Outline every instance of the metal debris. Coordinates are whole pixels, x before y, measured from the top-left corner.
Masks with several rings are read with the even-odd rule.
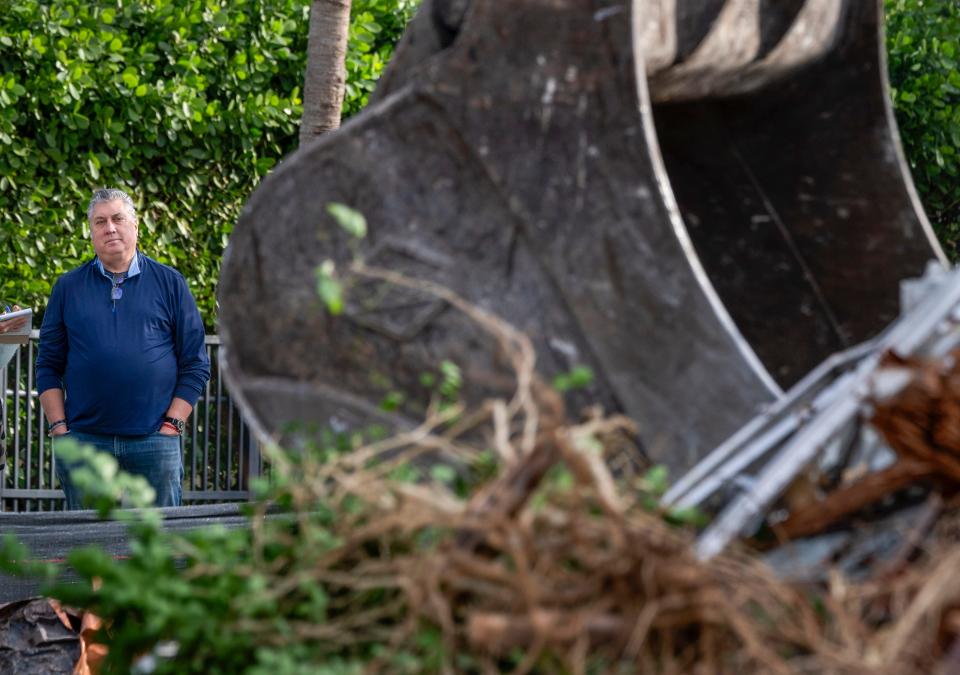
[[[816,463],[820,472],[842,473],[854,457],[874,470],[889,464],[892,456],[885,442],[865,422],[872,401],[889,399],[905,388],[912,378],[907,370],[886,357],[891,354],[901,359],[917,357],[942,358],[960,345],[960,268],[946,274],[933,266],[923,280],[925,292],[905,313],[874,340],[831,357],[798,384],[766,412],[751,421],[680,479],[664,497],[665,505],[680,507],[702,506],[712,499],[725,504],[715,519],[697,541],[696,551],[701,560],[714,556],[766,516],[793,482]]]

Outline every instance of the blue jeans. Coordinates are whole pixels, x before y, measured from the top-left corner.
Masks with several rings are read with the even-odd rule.
[[[71,432],[54,438],[54,451],[58,439],[69,438],[80,444],[93,446],[96,450],[112,455],[117,461],[120,469],[130,474],[143,476],[156,491],[156,506],[180,506],[182,497],[183,463],[180,437],[156,432],[143,436],[119,436]],[[77,510],[83,508],[83,495],[71,481],[70,472],[76,466],[57,460],[56,472],[66,496],[67,510]]]

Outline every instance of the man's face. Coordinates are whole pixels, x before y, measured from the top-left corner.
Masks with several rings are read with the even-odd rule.
[[[94,250],[101,260],[120,261],[127,261],[132,257],[136,247],[138,230],[136,222],[120,199],[96,204],[93,210],[91,221],[91,233]]]

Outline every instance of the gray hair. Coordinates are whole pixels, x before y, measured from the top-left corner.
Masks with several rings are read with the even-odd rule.
[[[95,206],[100,203],[118,200],[122,202],[132,219],[136,222],[137,218],[136,209],[132,199],[127,193],[119,189],[113,188],[105,188],[94,191],[92,198],[89,204],[87,214],[89,223],[91,220]]]

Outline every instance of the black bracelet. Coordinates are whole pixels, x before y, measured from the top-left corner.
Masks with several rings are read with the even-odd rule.
[[[48,436],[52,436],[53,430],[61,426],[66,426],[66,419],[61,419],[51,424],[48,429]]]

